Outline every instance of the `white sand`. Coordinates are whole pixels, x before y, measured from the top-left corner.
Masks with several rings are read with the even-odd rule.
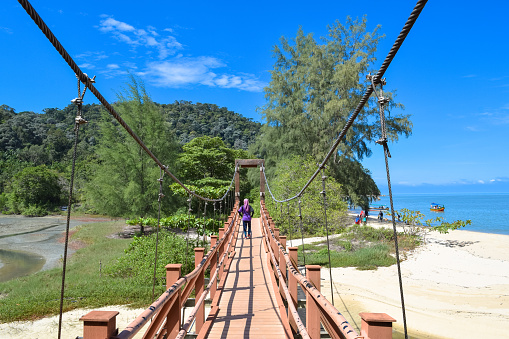
[[[56,338],[58,334],[59,315],[32,321],[24,321],[0,324],[0,338],[5,339],[24,338],[39,339]],[[61,338],[69,338],[83,337],[83,322],[78,320],[93,309],[77,309],[63,314],[62,320],[62,327]],[[116,316],[116,324],[119,329],[123,329],[139,315],[145,310],[143,309],[129,309],[124,306],[106,306],[108,307],[97,308],[92,310],[117,311],[121,312]],[[138,333],[134,338],[142,338],[142,333]]]
[[[430,233],[427,238],[427,244],[410,254],[406,260],[402,261],[401,266],[406,316],[410,337],[433,338],[475,338],[508,337],[509,329],[509,236],[463,231],[454,231],[449,234]],[[336,306],[356,329],[360,326],[359,312],[384,312],[398,320],[393,327],[403,332],[403,320],[397,267],[394,266],[373,271],[360,271],[353,268],[336,268],[332,270],[334,285],[334,301]],[[330,301],[330,281],[328,269],[322,269],[322,291]]]
[[[454,231],[446,235],[432,233],[427,238],[427,243],[409,255],[401,264],[407,323],[411,338],[497,338],[508,337],[509,329],[509,236],[462,231]],[[334,304],[357,330],[360,326],[359,312],[384,312],[398,320],[393,327],[402,332],[403,322],[397,267],[393,266],[372,271],[359,271],[353,268],[333,268],[334,294]],[[56,337],[58,330],[58,316],[35,321],[0,324],[0,335],[1,339],[22,338],[45,338]],[[83,324],[78,319],[90,310],[76,310],[64,314],[63,338],[74,338],[83,334]],[[122,329],[139,315],[144,309],[130,310],[121,306],[111,306],[100,309],[121,311],[117,318],[117,327]],[[322,269],[322,291],[330,301],[330,282],[328,269]],[[383,225],[370,217],[370,224],[378,227]],[[320,239],[306,239],[306,244]],[[295,239],[292,246],[296,246],[300,243]]]

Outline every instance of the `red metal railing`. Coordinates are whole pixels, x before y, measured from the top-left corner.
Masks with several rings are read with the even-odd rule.
[[[181,264],[167,264],[167,290],[119,334],[115,324],[116,311],[93,311],[81,318],[84,322],[84,338],[89,339],[107,338],[124,339],[132,338],[151,321],[142,338],[183,338],[194,323],[195,329],[199,339],[206,338],[219,309],[219,300],[232,260],[235,255],[235,246],[241,219],[237,216],[238,201],[225,224],[225,228],[221,228],[218,236],[211,236],[211,250],[204,256],[204,248],[195,248],[195,270],[181,278]],[[396,320],[383,313],[361,313],[362,323],[360,336],[341,314],[320,292],[320,265],[307,265],[306,276],[301,275],[297,267],[297,247],[288,247],[289,255],[286,251],[286,237],[280,235],[262,200],[260,207],[261,215],[260,222],[271,276],[276,278],[273,282],[280,312],[285,326],[304,338],[319,339],[321,324],[332,338],[359,339],[357,338],[385,339],[392,338],[392,323]],[[297,313],[297,294],[299,284],[306,295],[306,327]],[[195,306],[183,324],[181,319],[182,309],[193,290],[195,291]],[[207,294],[212,300],[211,308],[206,322],[204,303]],[[205,270],[210,267],[210,283],[205,288],[204,283]],[[283,300],[287,301],[288,309],[287,315]]]
[[[219,240],[216,235],[211,237],[211,250],[203,257],[203,248],[195,248],[195,269],[184,277],[180,276],[182,264],[173,264],[167,265],[167,290],[131,323],[119,333],[115,328],[115,317],[119,312],[111,312],[93,311],[81,318],[84,323],[84,337],[93,339],[98,338],[108,338],[129,339],[136,335],[148,322],[152,320],[145,333],[143,338],[162,338],[166,336],[171,338],[184,337],[194,320],[197,334],[205,322],[204,315],[204,301],[209,292],[212,299],[217,299],[217,283],[221,287],[227,275],[227,269],[235,253],[234,251],[240,220],[237,215],[238,203],[236,203],[224,227],[219,229]],[[181,311],[193,290],[195,291],[195,306],[187,319],[181,327]],[[210,283],[204,289],[204,273],[209,266],[211,274]]]
[[[365,338],[392,338],[392,323],[396,320],[383,313],[361,313],[362,322],[361,335],[359,335],[341,314],[320,292],[320,265],[306,265],[306,278],[297,270],[297,247],[288,248],[290,255],[286,251],[286,237],[279,235],[279,229],[275,225],[267,210],[263,201],[261,201],[260,208],[262,232],[266,241],[266,251],[270,252],[271,261],[276,270],[279,284],[279,291],[287,301],[288,307],[288,318],[294,331],[301,334],[303,338],[320,338],[320,323],[332,338],[344,338],[348,339]],[[299,284],[306,295],[306,326],[303,330],[303,325],[296,311],[297,303],[297,284]]]

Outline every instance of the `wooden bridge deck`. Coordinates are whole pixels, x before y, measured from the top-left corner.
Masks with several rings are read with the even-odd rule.
[[[281,317],[277,300],[272,288],[273,284],[267,264],[267,258],[262,237],[259,219],[255,217],[252,221],[252,239],[242,239],[242,224],[239,232],[235,250],[236,254],[232,262],[219,305],[219,312],[212,325],[208,338],[288,338]]]

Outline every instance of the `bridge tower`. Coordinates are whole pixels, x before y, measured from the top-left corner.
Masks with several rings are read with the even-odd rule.
[[[262,169],[264,166],[264,159],[235,159],[235,163],[237,171],[235,178],[235,197],[236,201],[240,201],[240,168],[251,168],[260,167],[260,197],[261,201],[265,201],[265,178]]]

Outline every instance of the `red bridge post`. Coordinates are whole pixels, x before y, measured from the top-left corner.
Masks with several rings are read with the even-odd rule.
[[[318,306],[310,293],[306,291],[306,323],[307,331],[311,339],[320,339],[320,310]],[[320,273],[321,265],[306,265],[306,277],[309,282],[311,282],[318,291],[320,291]]]

